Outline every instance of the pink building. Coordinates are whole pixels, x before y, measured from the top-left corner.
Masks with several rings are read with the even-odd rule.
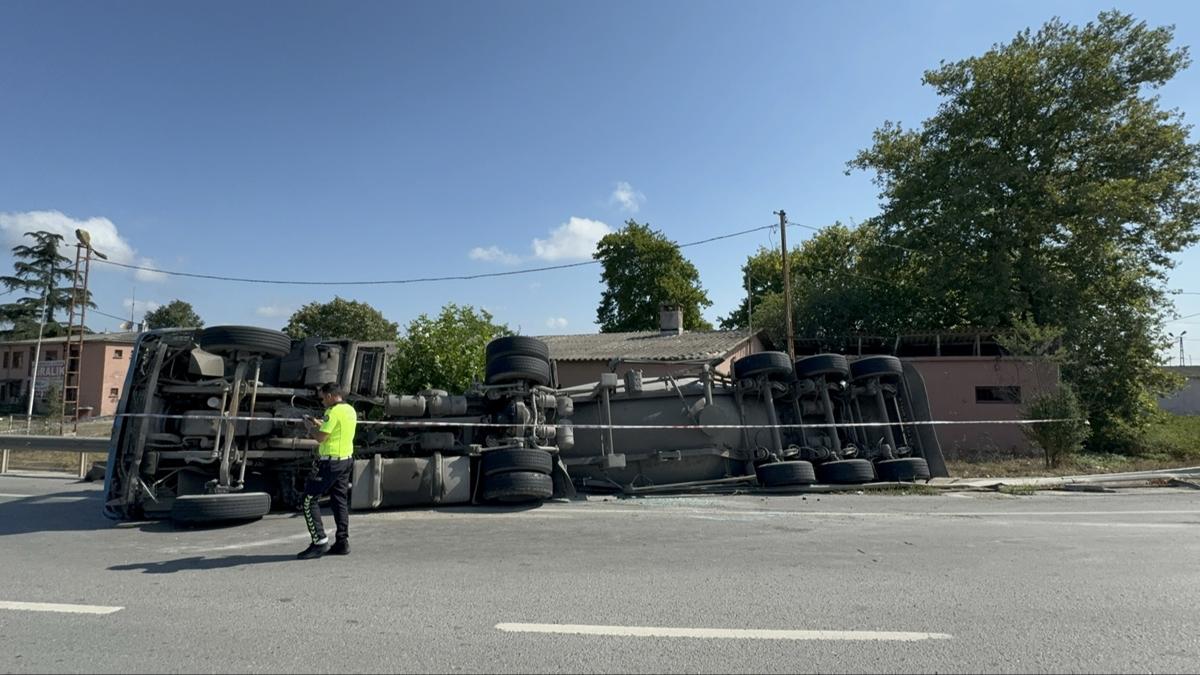
[[[1022,430],[1026,425],[1011,423],[1024,418],[1024,408],[1034,396],[1056,390],[1060,381],[1058,365],[1047,361],[1007,356],[932,356],[902,359],[914,364],[925,382],[931,414],[935,421],[973,422],[969,424],[940,425],[935,428],[946,459],[951,459],[993,454],[1010,455],[1029,455],[1036,454]]]
[[[106,333],[85,335],[84,342],[79,395],[82,415],[105,416],[114,414],[123,389],[137,333]],[[0,402],[8,406],[17,406],[23,412],[27,404],[30,384],[34,374],[33,367],[36,339],[0,342]],[[42,339],[35,407],[52,385],[61,392],[66,348],[64,336]]]

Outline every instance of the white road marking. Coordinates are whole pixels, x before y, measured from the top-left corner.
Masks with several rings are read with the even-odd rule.
[[[34,497],[35,495],[24,494],[6,493],[0,493],[0,498],[23,498]]]
[[[291,543],[300,540],[306,540],[311,537],[306,533],[302,533],[280,538],[251,541],[246,543],[234,544],[212,547],[189,546],[164,548],[161,552],[174,554],[183,553],[197,553],[226,551]]]
[[[1071,521],[1054,521],[1032,520],[1025,521],[1017,520],[991,520],[988,524],[1024,526],[1036,525],[1045,526],[1080,527],[1105,528],[1111,527],[1116,528],[1157,529],[1188,528],[1195,528],[1196,524],[1188,523],[1143,523],[1121,522],[1093,522]]]
[[[731,629],[624,626],[553,624],[501,623],[494,627],[503,632],[537,633],[630,637],[657,637],[680,638],[721,639],[877,641],[899,641],[906,642],[937,639],[951,639],[952,635],[940,633],[872,631],[800,630]]]
[[[102,615],[112,614],[125,608],[122,607],[70,604],[22,602],[16,601],[0,601],[0,609],[23,611],[48,612]]]
[[[858,518],[921,518],[936,517],[971,518],[1053,517],[1076,516],[1083,517],[1107,517],[1117,515],[1200,515],[1200,510],[1138,510],[1086,511],[1010,511],[988,512],[963,511],[955,512],[903,512],[899,511],[879,512],[803,511],[769,511],[749,509],[657,507],[648,505],[636,507],[619,507],[613,508],[543,507],[522,513],[523,516],[554,513],[560,514],[635,515],[732,515],[774,517],[835,517]]]

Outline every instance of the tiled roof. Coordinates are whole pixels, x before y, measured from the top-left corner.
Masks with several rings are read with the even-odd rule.
[[[650,360],[682,360],[703,359],[726,356],[751,337],[743,331],[686,332],[678,335],[656,332],[639,332],[538,336],[549,348],[551,358],[564,361],[580,361],[607,360],[615,357]]]
[[[107,342],[123,344],[134,344],[139,334],[135,332],[114,332],[110,333],[101,333],[85,334],[84,343],[99,342]],[[34,345],[38,342],[36,338],[8,341],[0,341],[0,346]],[[67,336],[58,336],[54,337],[42,337],[42,345],[64,343]]]

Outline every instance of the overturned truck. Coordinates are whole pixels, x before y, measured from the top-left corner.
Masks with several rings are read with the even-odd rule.
[[[672,375],[643,379],[641,372],[603,373],[595,384],[559,389],[547,345],[529,336],[506,336],[487,344],[486,378],[463,392],[432,390],[397,395],[386,390],[386,375],[394,344],[318,338],[295,340],[278,331],[246,326],[151,331],[138,338],[114,426],[106,476],[106,515],[120,519],[170,517],[180,522],[240,520],[300,507],[304,479],[315,459],[316,442],[308,437],[302,418],[322,415],[317,386],[337,382],[359,414],[351,497],[353,510],[420,505],[535,502],[590,491],[633,493],[743,483],[765,488],[917,480],[946,474],[941,452],[930,425],[927,398],[919,373],[891,356],[870,356],[851,361],[838,354],[813,355],[792,362],[785,353],[761,352],[737,360],[728,376],[718,369],[719,361],[677,361]]]

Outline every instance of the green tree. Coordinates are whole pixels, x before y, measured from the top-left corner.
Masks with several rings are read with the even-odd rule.
[[[444,306],[438,316],[432,318],[423,313],[408,324],[405,335],[397,341],[397,352],[391,363],[388,388],[395,393],[411,393],[430,388],[442,389],[453,392],[462,392],[474,381],[482,381],[485,369],[486,345],[494,338],[510,334],[506,325],[494,323],[492,315],[485,310],[450,303]]]
[[[1070,385],[1065,384],[1054,391],[1038,395],[1026,407],[1025,414],[1028,419],[1053,421],[1022,426],[1023,433],[1037,446],[1043,450],[1046,468],[1057,467],[1064,458],[1078,453],[1090,432],[1083,409]]]
[[[25,232],[35,242],[31,245],[23,244],[13,247],[14,271],[12,275],[0,277],[0,283],[10,290],[31,294],[0,306],[0,320],[12,326],[5,335],[11,340],[36,337],[44,298],[46,311],[46,336],[53,336],[63,332],[56,319],[59,314],[65,312],[71,301],[73,272],[68,266],[69,260],[58,252],[63,239],[61,235],[45,231]],[[88,293],[87,307],[95,307]]]
[[[678,245],[647,225],[628,220],[622,229],[602,238],[593,257],[602,263],[602,280],[606,286],[596,315],[602,332],[624,332],[657,330],[660,326],[660,305],[665,304],[679,305],[683,313],[684,328],[688,330],[711,330],[712,326],[701,317],[701,308],[712,305],[701,285],[697,268],[681,254]]]
[[[1081,28],[1054,19],[1035,33],[1027,30],[980,56],[945,64],[923,76],[943,100],[936,114],[914,131],[889,122],[875,132],[873,145],[850,162],[850,167],[874,172],[883,208],[874,222],[883,243],[900,251],[898,288],[921,296],[918,314],[925,330],[983,327],[1004,329],[1021,320],[1063,328],[1063,375],[1076,389],[1092,421],[1094,449],[1117,449],[1153,417],[1156,396],[1171,387],[1156,353],[1167,344],[1162,325],[1171,305],[1163,290],[1172,254],[1196,242],[1200,211],[1200,147],[1187,141],[1189,129],[1178,110],[1163,110],[1152,92],[1190,64],[1186,48],[1171,48],[1173,28],[1152,28],[1124,13],[1106,12]]]
[[[291,315],[288,325],[282,330],[297,340],[306,337],[345,338],[362,341],[395,341],[398,334],[398,325],[385,319],[380,312],[367,304],[336,297],[328,303],[313,302],[305,305]]]
[[[182,327],[202,327],[204,323],[195,311],[190,303],[177,299],[146,314],[144,320],[147,329],[152,329]]]
[[[877,229],[868,224],[852,229],[835,222],[793,248],[788,257],[792,283],[793,326],[796,337],[825,339],[829,349],[841,349],[847,336],[862,334],[894,334],[912,322],[917,300],[898,291],[902,283],[901,270],[891,249],[881,245]],[[754,276],[753,326],[768,333],[777,344],[785,344],[786,332],[782,283],[782,263],[778,249],[763,249],[749,258],[742,272]],[[743,327],[747,302],[722,322],[727,327]]]
[[[45,392],[43,404],[45,406],[46,416],[43,420],[43,429],[48,432],[52,428],[57,429],[59,422],[65,414],[65,404],[60,390],[58,386],[50,386],[48,390]]]

